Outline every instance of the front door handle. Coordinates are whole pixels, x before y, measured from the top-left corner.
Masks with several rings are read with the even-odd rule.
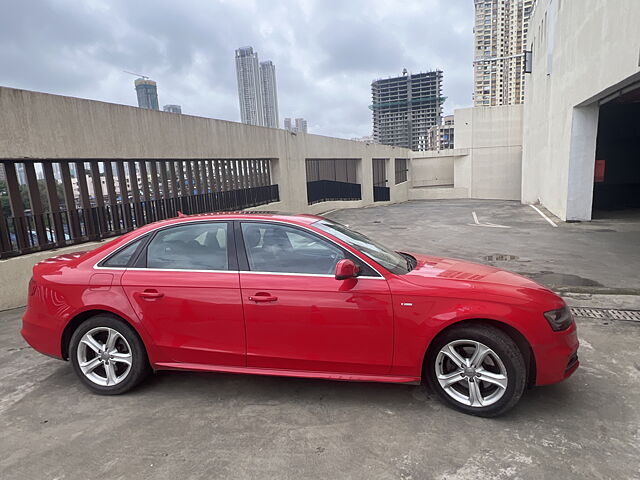
[[[151,289],[147,289],[139,294],[141,298],[150,300],[162,298],[164,294],[155,290]]]
[[[265,292],[259,292],[254,295],[248,297],[250,301],[259,302],[272,302],[277,301],[277,297],[270,294],[271,293]]]

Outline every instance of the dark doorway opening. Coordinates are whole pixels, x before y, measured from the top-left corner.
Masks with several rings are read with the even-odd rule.
[[[390,189],[387,185],[388,181],[386,177],[386,159],[373,159],[373,190],[374,202],[383,201],[390,201]]]
[[[596,164],[594,180],[593,211],[592,218],[604,218],[620,215],[614,211],[629,209],[640,209],[640,87],[616,98],[600,107],[596,151]]]

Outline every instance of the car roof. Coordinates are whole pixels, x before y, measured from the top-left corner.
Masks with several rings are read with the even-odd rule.
[[[177,217],[158,221],[148,225],[153,225],[155,229],[160,225],[167,224],[165,225],[187,222],[195,220],[221,220],[225,219],[230,220],[241,220],[245,219],[252,220],[275,220],[298,224],[309,225],[323,219],[321,216],[306,214],[289,214],[276,212],[260,211],[232,211],[228,212],[217,212],[198,214],[187,215],[180,212]]]

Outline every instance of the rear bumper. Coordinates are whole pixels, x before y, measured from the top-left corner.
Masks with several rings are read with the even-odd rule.
[[[579,366],[579,362],[577,353],[579,345],[575,321],[568,329],[562,332],[554,332],[552,335],[552,340],[533,348],[536,361],[536,385],[546,385],[561,382],[573,374]]]
[[[28,308],[22,320],[22,328],[20,332],[22,336],[30,346],[39,352],[57,358],[62,358],[61,351],[61,334],[56,324],[52,321],[47,321],[47,319],[29,312],[31,311]]]

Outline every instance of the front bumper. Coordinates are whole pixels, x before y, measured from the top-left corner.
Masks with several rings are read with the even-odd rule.
[[[576,325],[574,321],[567,330],[559,332],[553,332],[551,340],[537,346],[533,346],[533,349],[536,362],[536,385],[546,385],[561,382],[573,374],[579,366],[579,362],[577,353],[579,344]]]

